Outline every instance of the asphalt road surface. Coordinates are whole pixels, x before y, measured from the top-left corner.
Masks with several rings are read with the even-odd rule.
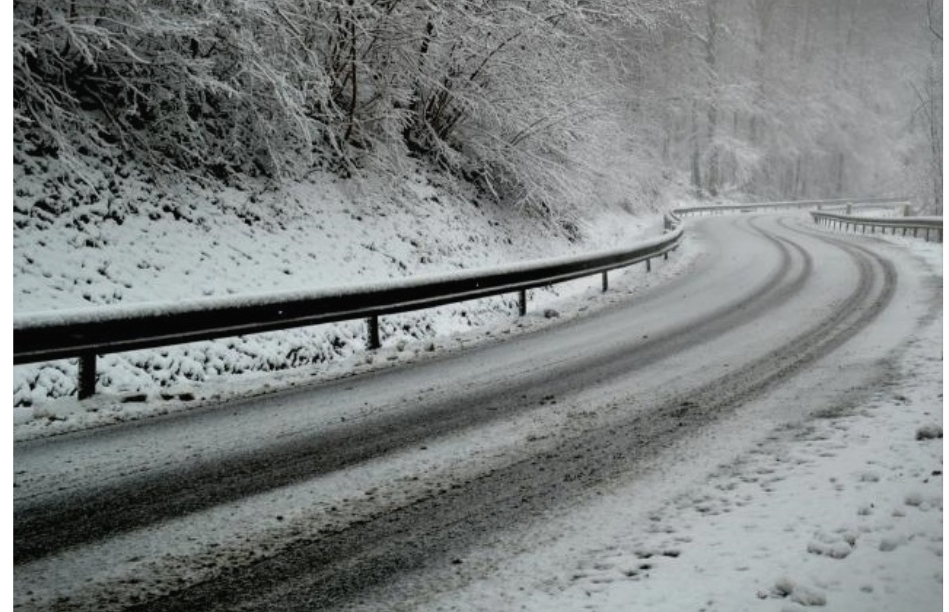
[[[883,363],[926,310],[927,283],[908,254],[867,238],[817,231],[802,215],[738,215],[687,220],[687,239],[700,241],[703,248],[686,273],[642,293],[534,333],[519,334],[416,363],[313,386],[85,432],[14,445],[14,601],[17,610],[323,610],[365,604],[385,588],[388,601],[406,575],[419,584],[431,569],[463,564],[467,550],[620,482],[637,478],[664,449],[689,438],[803,375],[837,385],[866,384],[867,368],[824,370],[828,354],[847,362],[846,347],[856,339],[879,339],[851,359],[862,364]]]

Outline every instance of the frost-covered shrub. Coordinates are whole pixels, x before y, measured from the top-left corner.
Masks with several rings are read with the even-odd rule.
[[[576,179],[590,172],[573,146],[595,136],[589,128],[591,119],[613,115],[604,101],[608,78],[595,69],[604,29],[643,20],[644,9],[611,0],[580,3],[570,0],[535,3],[484,1],[442,3],[389,0],[263,0],[259,2],[134,0],[17,0],[14,4],[14,139],[35,155],[67,157],[124,152],[154,167],[219,179],[242,175],[278,176],[320,166],[346,172],[361,166],[398,172],[406,155],[421,157],[481,185],[485,191],[507,202],[555,206],[580,197],[592,182]]]
[[[222,177],[232,173],[269,174],[277,170],[296,146],[309,142],[315,122],[307,119],[306,98],[318,104],[325,79],[318,62],[307,68],[305,84],[299,75],[305,56],[285,54],[288,39],[275,6],[236,4],[224,1],[168,2],[153,0],[119,0],[112,2],[21,0],[14,5],[14,37],[15,139],[32,143],[38,153],[63,155],[122,150],[155,164]]]

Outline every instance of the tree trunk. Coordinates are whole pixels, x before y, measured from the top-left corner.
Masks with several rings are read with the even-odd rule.
[[[708,166],[706,172],[706,189],[710,196],[714,197],[718,195],[719,173],[719,162],[718,151],[715,143],[718,129],[718,76],[716,70],[716,38],[718,27],[718,0],[707,0],[707,31],[705,41],[706,61],[709,77],[709,100],[707,112],[707,136],[709,151]]]
[[[691,133],[690,137],[691,143],[691,185],[696,196],[701,196],[703,188],[701,172],[701,154],[699,134],[699,129],[697,117],[697,101],[693,100],[692,104],[691,121]]]

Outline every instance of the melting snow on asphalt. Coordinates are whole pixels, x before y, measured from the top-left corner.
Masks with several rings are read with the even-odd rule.
[[[714,470],[705,483],[654,509],[645,521],[632,519],[626,528],[611,532],[609,544],[581,527],[557,542],[555,556],[544,550],[497,571],[496,577],[469,587],[430,607],[439,610],[618,610],[683,611],[796,610],[813,606],[842,611],[940,610],[942,605],[942,469],[941,345],[923,338],[914,343],[902,365],[906,378],[848,414],[817,420],[770,435],[752,452]],[[610,525],[627,514],[626,501],[621,496],[572,518],[575,525]],[[940,331],[941,319],[929,331]]]
[[[703,474],[683,487],[671,482],[680,474],[664,471],[635,485],[602,492],[600,497],[527,532],[508,534],[510,548],[524,547],[522,552],[497,565],[486,551],[475,551],[467,561],[472,567],[444,580],[457,583],[440,595],[417,603],[417,609],[446,611],[521,610],[532,612],[648,610],[652,612],[791,611],[815,608],[845,612],[942,610],[943,552],[943,393],[943,341],[941,307],[939,316],[918,330],[892,369],[889,382],[849,407],[820,411],[808,420],[767,432],[753,446],[710,470],[692,467],[690,475]],[[942,247],[889,238],[918,253],[941,274]],[[703,444],[712,456],[728,442],[714,434]]]
[[[887,384],[871,393],[858,394],[857,402],[792,425],[766,431],[730,432],[745,439],[742,453],[734,454],[712,434],[694,449],[688,479],[662,470],[631,485],[617,487],[522,532],[503,534],[506,558],[497,559],[486,547],[441,573],[438,585],[421,588],[405,609],[440,610],[617,611],[621,610],[782,611],[814,607],[840,611],[938,610],[942,601],[942,316],[920,328],[893,364]],[[15,437],[24,438],[186,408],[189,402],[156,394],[141,402],[120,404],[110,396],[83,405],[67,400],[20,411]],[[324,376],[339,376],[345,370],[361,371],[428,357],[431,347],[441,350],[548,324],[541,309],[524,321],[498,323],[475,332],[434,340],[397,340],[375,355],[356,354],[325,370]],[[547,298],[557,317],[581,316],[590,301],[620,299],[623,293],[681,272],[699,247],[690,247],[651,277],[635,270],[614,286],[615,295],[600,296],[589,287],[572,292],[579,299]],[[905,239],[886,239],[914,252],[942,275],[942,247]],[[184,387],[184,392],[212,402],[220,398],[214,383]],[[269,374],[272,386],[293,386],[314,373]],[[258,393],[261,379],[249,379],[228,392],[232,395]],[[118,556],[114,572],[135,574],[148,554],[125,564]],[[253,521],[267,511],[252,509],[246,541],[253,541],[252,530],[281,528]],[[359,480],[342,484],[338,495],[349,496]],[[399,473],[392,478],[393,504],[398,500]],[[458,445],[443,450],[445,458],[458,455]],[[187,533],[182,532],[182,555],[187,555]],[[419,471],[410,461],[405,474]],[[436,484],[439,475],[422,474]]]

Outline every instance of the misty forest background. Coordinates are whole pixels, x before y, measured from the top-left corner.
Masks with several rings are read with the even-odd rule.
[[[421,164],[473,184],[498,202],[566,216],[612,198],[636,208],[684,197],[768,200],[894,195],[912,196],[920,210],[941,214],[942,134],[941,0],[911,0],[431,0],[15,0],[14,5],[14,154],[61,159],[80,179],[87,159],[132,160],[152,173],[234,184],[251,177],[278,182],[298,179],[317,169],[345,176],[401,172],[409,164]]]

